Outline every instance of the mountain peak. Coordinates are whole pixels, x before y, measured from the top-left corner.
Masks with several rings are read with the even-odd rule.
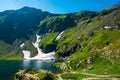
[[[20,9],[35,9],[37,8],[25,6]]]
[[[43,11],[41,9],[37,9],[33,7],[24,6],[24,8],[23,6],[20,10],[19,8],[19,11],[32,11],[37,10],[41,12]]]

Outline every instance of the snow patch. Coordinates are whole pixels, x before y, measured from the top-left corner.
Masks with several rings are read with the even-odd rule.
[[[55,59],[54,54],[55,56],[55,52],[45,53],[42,52],[42,49],[39,48],[39,43],[41,40],[42,36],[40,36],[36,34],[36,39],[35,43],[33,42],[32,41],[33,46],[37,49],[38,53],[36,56],[32,57],[30,57],[30,51],[24,50],[22,50],[22,51],[24,55],[24,59],[29,60],[39,59],[40,60],[48,60]]]
[[[63,30],[57,37],[55,40],[55,41],[59,41],[61,38],[64,32]]]
[[[22,50],[22,51],[24,55],[24,59],[26,59],[30,57],[30,51],[24,50]]]
[[[20,46],[21,50],[25,45],[25,43],[22,43]]]
[[[112,26],[106,26],[103,28],[108,29],[112,28],[110,27]]]

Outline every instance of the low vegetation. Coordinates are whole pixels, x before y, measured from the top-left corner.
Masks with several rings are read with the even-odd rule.
[[[57,31],[56,33],[49,33],[45,34],[43,38],[40,43],[40,48],[42,48],[43,52],[50,52],[55,50],[57,45],[57,42],[56,44],[55,39],[58,35]]]
[[[25,69],[23,70],[19,70],[19,72],[17,72],[14,76],[14,80],[57,80],[57,78],[51,73],[46,71],[33,69]]]
[[[59,68],[64,71],[71,71],[75,72],[75,73],[63,74],[60,76],[64,79],[79,79],[91,77],[91,76],[86,74],[103,75],[106,79],[105,74],[108,77],[114,76],[112,77],[115,78],[116,74],[119,79],[120,69],[120,36],[119,38],[120,32],[120,6],[119,4],[99,12],[85,11],[75,13],[65,14],[53,14],[46,12],[42,12],[41,10],[37,10],[33,8],[23,8],[17,11],[6,12],[0,13],[0,27],[0,36],[0,44],[2,47],[0,46],[0,59],[11,59],[15,57],[19,59],[21,59],[21,50],[19,49],[19,45],[24,42],[25,42],[26,46],[23,48],[26,49],[31,50],[32,54],[32,56],[36,55],[37,52],[30,42],[35,40],[30,39],[34,37],[35,33],[41,34],[45,34],[43,38],[40,43],[40,48],[42,48],[43,52],[50,52],[54,50],[56,51],[56,55],[55,53],[56,58],[64,59],[64,62],[59,62],[54,64],[53,66],[55,66]],[[53,75],[50,73],[39,73],[35,70],[29,71],[30,70],[26,71],[32,76],[31,79],[36,78],[48,79],[49,80],[55,79]],[[63,35],[60,40],[56,42],[55,39],[60,32],[61,32],[64,31]],[[20,77],[21,75],[16,75],[15,79],[20,78],[18,79],[25,78],[24,76]],[[15,13],[19,13],[22,9],[21,15]],[[25,15],[25,13],[27,10],[29,14]],[[22,21],[20,17],[19,19],[18,16],[22,17],[23,19]],[[13,19],[13,22],[11,22],[11,19]],[[25,30],[22,30],[24,26]],[[37,76],[34,74],[38,73]],[[23,25],[24,21],[26,23]],[[81,72],[80,73],[76,73],[77,72]],[[17,16],[17,21],[16,19]]]

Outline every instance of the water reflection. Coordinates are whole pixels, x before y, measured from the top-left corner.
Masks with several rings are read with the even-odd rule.
[[[25,68],[30,68],[30,60],[23,60],[23,64],[22,67]]]
[[[57,61],[53,60],[24,60],[22,66],[22,68],[33,68],[40,69],[49,70],[53,72],[57,70],[54,69],[57,69],[51,66],[51,65]]]
[[[42,67],[42,61],[38,60],[35,61],[33,66],[37,69],[43,68]]]
[[[10,61],[4,60],[0,60],[0,80],[14,80],[12,78],[15,73],[20,69],[22,68],[26,69],[31,68],[41,69],[48,70],[55,73],[60,72],[60,70],[56,68],[51,66],[53,64],[57,61],[55,60],[48,60],[44,61],[40,60],[19,60],[21,61],[17,60],[16,61],[12,60],[11,61],[9,60]]]

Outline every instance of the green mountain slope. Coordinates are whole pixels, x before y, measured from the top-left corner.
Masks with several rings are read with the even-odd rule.
[[[18,10],[9,10],[2,12],[0,12],[0,40],[4,42],[6,48],[2,50],[0,50],[1,55],[2,54],[6,54],[7,57],[8,52],[9,53],[13,53],[14,51],[21,55],[22,58],[22,56],[21,51],[19,47],[21,43],[25,43],[28,45],[25,48],[31,51],[36,53],[36,51],[31,44],[32,43],[30,42],[35,40],[35,34],[41,34],[49,32],[59,32],[63,30],[64,30],[69,27],[73,27],[74,24],[75,26],[74,20],[70,20],[73,18],[71,18],[67,15],[53,14],[52,14],[48,12],[44,12],[38,9],[26,7],[24,7]],[[10,46],[8,49],[7,45],[11,45]],[[68,24],[70,21],[71,23],[68,26]],[[35,54],[32,53],[33,57]],[[60,23],[58,25],[58,22],[62,22]],[[2,44],[1,47],[3,47]],[[8,56],[11,57],[13,56]],[[17,57],[17,54],[16,55]],[[3,56],[4,57],[5,55]]]
[[[108,76],[115,76],[116,74],[120,74],[120,21],[120,6],[119,4],[99,12],[85,11],[75,13],[65,14],[53,14],[48,12],[44,12],[38,9],[26,7],[23,8],[18,10],[10,10],[2,12],[0,12],[0,59],[22,59],[23,56],[20,48],[18,47],[24,42],[26,46],[23,48],[29,50],[32,52],[32,56],[36,55],[37,51],[34,47],[33,47],[31,42],[35,41],[35,34],[44,34],[44,36],[41,41],[39,46],[43,51],[47,53],[52,51],[56,51],[55,55],[57,59],[62,59],[65,61],[56,63],[52,66],[59,67],[61,70],[71,72],[71,76],[69,76],[69,73],[63,74],[60,76],[64,78],[68,77],[72,79],[76,79],[80,80],[82,77],[86,77],[86,75],[93,74],[96,76],[100,74],[104,77],[106,76],[102,74],[106,74]],[[65,31],[59,41],[54,41],[61,31]]]
[[[64,62],[56,63],[54,66],[61,68],[63,70],[68,71],[70,70],[77,71],[85,73],[104,74],[120,74],[120,50],[119,52],[120,46],[120,36],[119,38],[120,30],[119,32],[120,26],[120,5],[118,5],[107,9],[100,12],[92,12],[86,11],[78,13],[75,13],[71,15],[73,17],[74,15],[74,20],[75,24],[74,27],[70,27],[66,29],[62,37],[58,42],[54,42],[55,38],[54,36],[44,37],[42,42],[39,44],[43,44],[39,46],[48,46],[54,44],[56,44],[56,49],[55,47],[56,53],[56,57],[59,58],[65,58],[65,60]],[[51,41],[45,41],[49,39],[53,40]],[[54,34],[56,33],[51,33],[51,35]],[[47,49],[45,48],[43,47],[43,49]],[[50,42],[49,43],[49,44],[46,43]],[[81,16],[82,14],[82,18]]]
[[[57,50],[56,55],[60,56],[61,57],[65,57],[70,55],[74,53],[80,48],[87,45],[89,43],[85,41],[82,42],[82,36],[84,36],[83,39],[85,38],[87,39],[86,35],[90,35],[93,36],[95,32],[99,31],[100,30],[106,30],[104,29],[113,30],[119,30],[120,26],[119,24],[120,24],[119,18],[120,12],[119,5],[114,7],[113,7],[105,10],[101,12],[95,12],[97,13],[93,12],[87,11],[76,13],[71,15],[71,17],[74,17],[74,22],[76,22],[76,26],[75,24],[74,27],[70,27],[66,29],[61,39],[58,41],[57,46]],[[46,42],[47,41],[43,41],[39,44],[42,44]],[[54,39],[56,38],[54,37],[49,37]],[[43,45],[47,46],[47,42],[46,44]],[[53,44],[53,42],[50,43]]]
[[[12,11],[13,10],[1,12],[0,15],[0,36],[1,34],[0,39],[1,39],[8,43],[11,43],[15,41],[17,39],[15,38],[22,39],[29,39],[31,35],[35,34],[35,32],[40,21],[42,21],[46,16],[51,15],[51,14],[47,12],[43,12],[40,10],[34,8],[24,7],[23,8],[18,10]]]
[[[46,34],[43,38],[40,43],[40,47],[42,48],[43,52],[50,52],[54,50],[56,51],[56,58],[66,58],[66,60],[62,63],[57,63],[56,67],[57,66],[64,70],[73,70],[89,72],[93,73],[97,73],[101,70],[104,71],[100,73],[119,73],[119,44],[120,46],[119,42],[120,16],[120,5],[118,5],[99,12],[84,11],[76,13],[66,14],[60,15],[62,14],[52,14],[48,12],[44,12],[40,10],[33,8],[25,7],[21,9],[13,11],[13,10],[9,11],[5,11],[0,13],[0,46],[1,44],[0,48],[0,59],[22,59],[22,53],[19,47],[21,43],[25,43],[26,44],[25,49],[30,50],[32,53],[31,57],[32,56],[33,56],[37,53],[36,49],[32,46],[31,42],[36,40],[35,39],[35,35],[36,33],[41,34]],[[64,31],[64,33],[60,40],[57,42],[54,41],[58,34],[63,31]],[[106,65],[102,67],[104,68],[99,68],[101,64],[102,65]],[[114,69],[116,68],[117,70]]]
[[[120,31],[118,30],[111,31],[107,30],[100,30],[102,31],[95,32],[94,35],[88,35],[82,36],[79,43],[83,45],[85,46],[83,46],[78,49],[77,50],[74,54],[69,57],[65,62],[61,64],[61,66],[66,64],[66,68],[63,68],[67,70],[68,69],[81,71],[85,72],[89,72],[102,74],[106,72],[109,73],[113,74],[117,73],[120,74],[119,71],[120,73],[119,69],[120,70],[119,66],[120,62],[119,63],[120,59],[120,55],[119,57],[120,54],[119,52],[120,44],[119,45],[120,36],[119,38]]]

